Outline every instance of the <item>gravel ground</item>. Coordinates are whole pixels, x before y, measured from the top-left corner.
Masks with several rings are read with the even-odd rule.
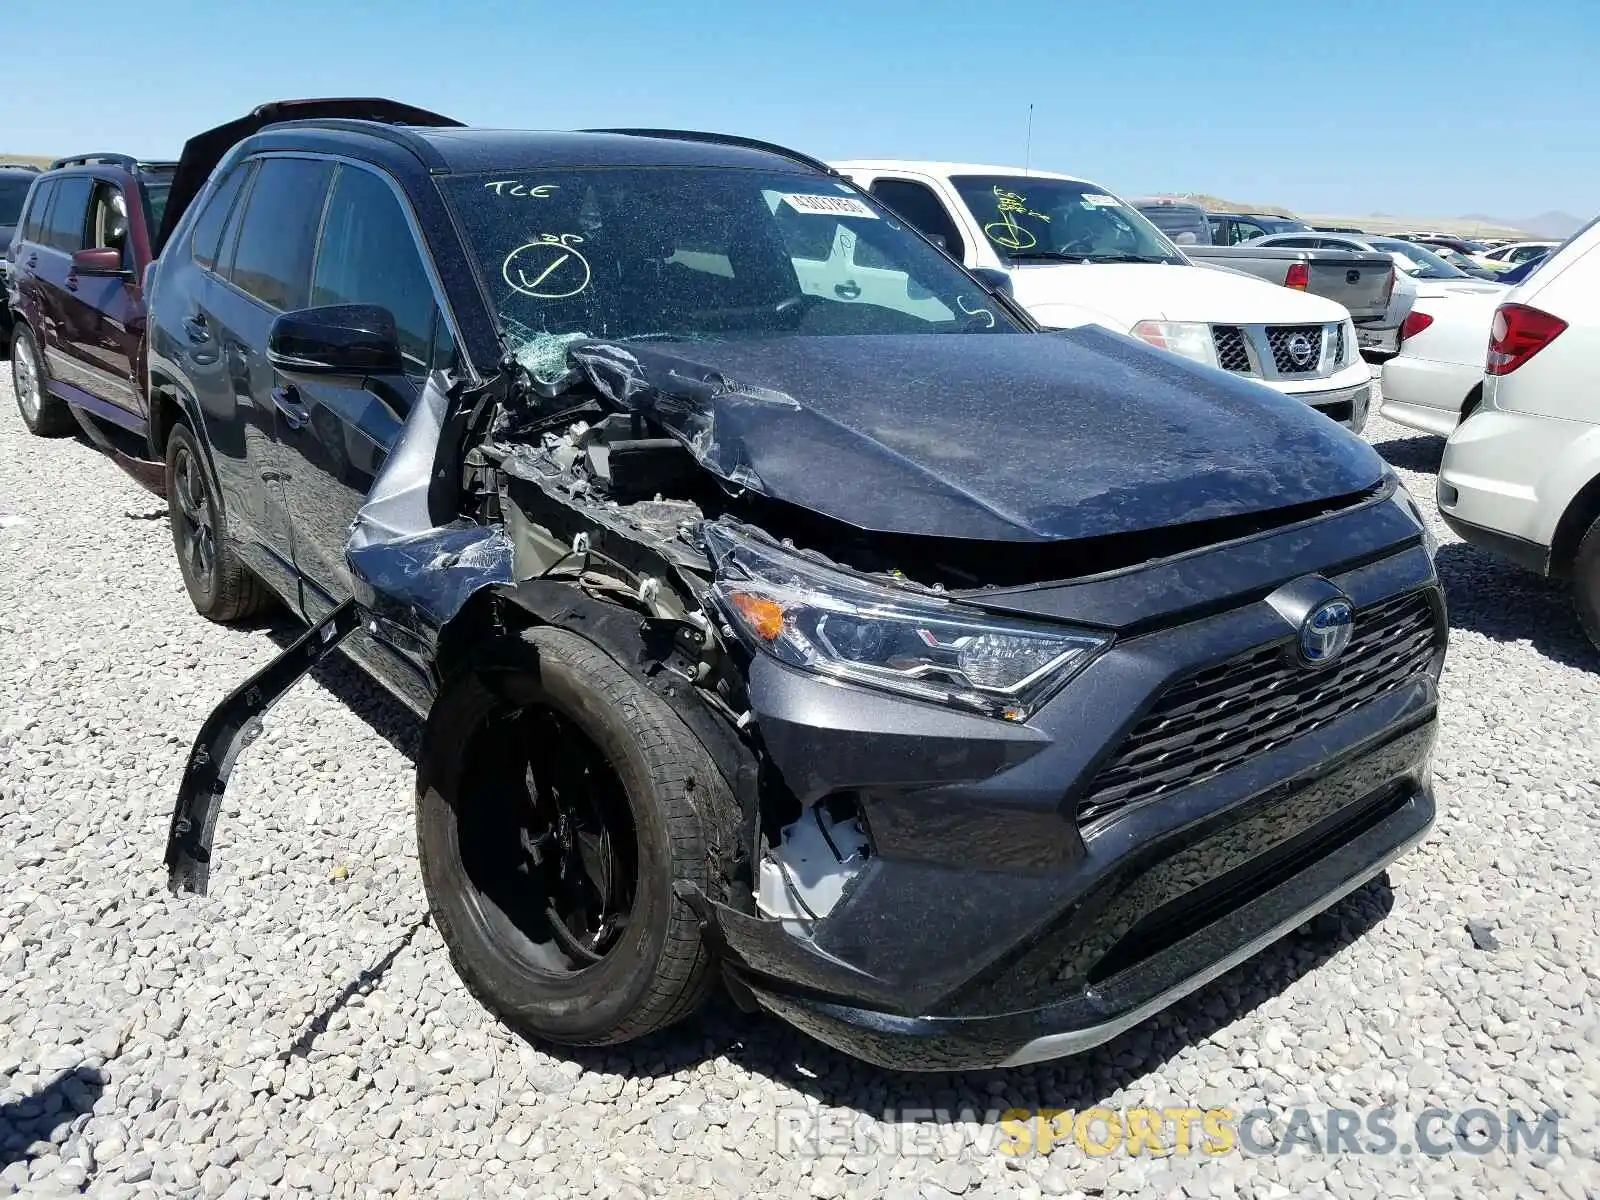
[[[322,1195],[777,1196],[1457,1196],[1600,1195],[1600,968],[1594,864],[1600,857],[1600,670],[1558,590],[1440,535],[1453,627],[1437,765],[1443,815],[1426,845],[1325,917],[1144,1026],[1086,1057],[1040,1068],[966,1076],[890,1076],[830,1052],[775,1022],[717,1006],[688,1026],[630,1050],[554,1057],[507,1035],[461,988],[425,915],[411,832],[411,759],[418,725],[342,661],[290,693],[234,773],[210,898],[169,898],[159,855],[188,742],[214,701],[285,645],[289,624],[222,630],[195,616],[181,587],[160,505],[81,441],[29,438],[0,383],[0,965],[0,1192],[260,1196],[296,1189]],[[1422,1155],[1088,1157],[1073,1143],[1024,1157],[995,1152],[991,1109],[1098,1105],[1329,1109],[1381,1106],[1559,1113],[1559,1152]],[[1376,421],[1369,434],[1429,509],[1441,443]]]

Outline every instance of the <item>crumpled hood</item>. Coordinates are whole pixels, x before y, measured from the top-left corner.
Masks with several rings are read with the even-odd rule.
[[[1092,326],[1049,334],[951,334],[801,337],[709,344],[576,344],[570,355],[602,393],[625,410],[647,413],[686,444],[707,470],[732,483],[865,529],[890,533],[998,541],[1054,541],[1108,535],[1244,514],[1356,494],[1380,481],[1383,464],[1365,443],[1298,401]]]

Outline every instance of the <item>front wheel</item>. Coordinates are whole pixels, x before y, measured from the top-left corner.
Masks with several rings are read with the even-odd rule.
[[[417,767],[417,821],[420,864],[433,917],[463,982],[486,1007],[528,1037],[570,1046],[629,1042],[679,1020],[698,1008],[714,979],[713,956],[693,912],[672,890],[679,880],[723,900],[738,830],[734,799],[705,750],[669,708],[596,646],[565,630],[541,627],[524,632],[518,647],[527,669],[497,679],[494,691],[470,672],[445,688],[433,704]]]

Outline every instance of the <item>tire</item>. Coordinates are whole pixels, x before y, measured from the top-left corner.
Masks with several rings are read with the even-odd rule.
[[[227,534],[222,513],[204,466],[203,452],[193,432],[181,422],[172,428],[166,452],[168,514],[179,568],[195,610],[208,619],[221,624],[255,615],[271,605],[267,589],[240,561]]]
[[[433,705],[417,764],[417,828],[420,865],[432,915],[459,975],[478,1000],[515,1030],[535,1040],[572,1046],[612,1045],[631,1041],[675,1023],[699,1008],[716,977],[712,952],[691,909],[672,890],[677,881],[693,884],[714,900],[724,900],[739,827],[735,800],[701,744],[663,702],[593,644],[565,630],[541,627],[523,632],[518,649],[527,670],[498,678],[498,696],[470,671],[447,685]],[[610,850],[625,861],[621,822],[632,821],[632,899],[619,932],[594,963],[567,954],[553,919],[552,861],[560,858],[557,831],[546,829],[543,863],[529,867],[528,845],[566,791],[539,781],[582,778],[584,796],[609,812]],[[502,881],[519,858],[526,870]],[[624,871],[608,876],[616,890]]]
[[[19,413],[30,432],[41,437],[62,437],[76,432],[77,424],[66,403],[48,392],[49,375],[37,342],[26,324],[18,324],[12,337],[11,348],[12,377]]]
[[[1575,608],[1584,631],[1596,648],[1600,650],[1600,518],[1597,518],[1581,540],[1574,558],[1571,573],[1571,583]]]

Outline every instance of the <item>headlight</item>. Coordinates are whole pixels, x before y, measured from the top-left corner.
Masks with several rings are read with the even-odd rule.
[[[1134,336],[1154,346],[1214,367],[1219,366],[1212,330],[1208,324],[1195,322],[1173,322],[1146,320],[1137,323],[1130,332]]]
[[[1401,502],[1409,511],[1421,530],[1425,548],[1430,558],[1435,557],[1438,547],[1437,538],[1424,515],[1420,505],[1398,474],[1390,473],[1396,488],[1396,494]]]
[[[1016,721],[1023,720],[1109,642],[1107,638],[1089,633],[993,617],[938,597],[882,585],[813,562],[774,544],[710,523],[703,533],[717,567],[712,596],[725,616],[746,644],[791,666],[833,678]]]

